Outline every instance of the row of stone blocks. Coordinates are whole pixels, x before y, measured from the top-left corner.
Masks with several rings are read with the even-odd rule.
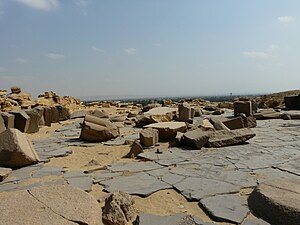
[[[57,106],[41,107],[36,107],[36,108],[19,111],[1,112],[0,121],[0,133],[4,131],[7,128],[15,128],[19,130],[24,133],[33,133],[38,132],[40,126],[51,126],[51,123],[56,123],[60,121],[66,120],[70,118],[70,114],[68,109],[64,106],[58,105]]]

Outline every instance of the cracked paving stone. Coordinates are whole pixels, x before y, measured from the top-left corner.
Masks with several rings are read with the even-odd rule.
[[[154,225],[152,224],[159,225],[213,225],[213,223],[208,222],[204,222],[199,218],[197,218],[193,216],[183,214],[179,214],[164,216],[155,215],[147,214],[140,214],[138,217],[138,224],[141,225]]]
[[[120,163],[114,163],[109,166],[108,169],[114,172],[126,171],[135,172],[140,172],[152,170],[163,168],[163,166],[161,166],[154,162],[122,162]]]
[[[282,171],[278,169],[274,168],[267,168],[263,169],[253,170],[256,175],[259,184],[266,181],[275,179],[280,178],[296,179],[300,179],[299,178],[298,176],[285,171]]]
[[[92,189],[92,184],[93,184],[91,176],[89,174],[85,174],[81,171],[68,171],[63,174],[64,178],[67,182],[69,184],[75,187],[77,187],[85,191],[90,192]]]
[[[219,194],[236,193],[240,191],[242,187],[238,185],[235,185],[228,183],[216,180],[197,177],[188,177],[182,181],[173,185],[176,189],[184,195],[187,199],[194,200],[194,199],[199,200],[205,197],[209,196],[213,196]]]
[[[258,218],[254,218],[248,219],[248,218],[241,224],[244,225],[270,225],[270,224],[263,220]]]
[[[98,183],[102,181],[111,179],[115,177],[122,176],[123,172],[116,172],[105,171],[101,172],[93,173],[91,174],[93,178],[93,183]]]
[[[44,167],[38,170],[33,172],[32,174],[32,178],[41,178],[47,176],[59,176],[63,174],[64,170],[62,167]]]
[[[275,167],[280,169],[294,174],[300,176],[300,158],[297,158],[299,159],[289,161],[284,163],[277,166]],[[300,151],[299,154],[300,156]]]
[[[104,145],[113,146],[117,146],[124,145],[125,143],[125,139],[123,138],[115,138],[117,139],[107,141],[102,143],[104,143]]]
[[[202,199],[201,199],[199,203],[204,210],[205,210],[212,219],[221,222],[232,222],[238,224],[242,223],[242,222],[250,212],[247,206],[247,201],[244,199],[236,195],[232,195],[228,194],[230,195],[218,195]]]
[[[142,172],[139,173],[134,174],[131,176],[122,176],[113,178],[113,179],[101,181],[100,184],[104,185],[105,186],[104,190],[109,192],[122,191],[126,192],[130,194],[135,194],[141,196],[148,196],[151,194],[160,190],[173,188],[171,186],[164,182],[159,180],[154,177],[149,175],[149,174]]]

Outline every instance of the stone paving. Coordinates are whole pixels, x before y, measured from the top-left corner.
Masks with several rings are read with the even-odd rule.
[[[257,136],[245,144],[220,148],[204,148],[197,150],[174,148],[162,149],[157,153],[155,149],[150,149],[139,155],[141,160],[126,162],[116,162],[110,165],[106,170],[98,171],[93,171],[87,174],[82,171],[74,171],[70,172],[61,167],[48,167],[43,165],[52,157],[62,157],[72,153],[71,146],[91,146],[95,145],[78,140],[80,129],[79,120],[58,130],[50,139],[38,140],[33,141],[34,146],[43,162],[13,171],[0,185],[0,191],[22,190],[45,184],[59,184],[68,183],[89,192],[93,183],[98,183],[104,186],[104,191],[111,192],[119,190],[141,196],[148,196],[159,190],[173,188],[191,201],[198,201],[201,208],[215,221],[227,222],[236,224],[251,225],[249,224],[264,225],[268,223],[256,218],[249,218],[250,211],[247,205],[246,196],[240,193],[249,188],[253,189],[258,183],[275,178],[287,178],[300,179],[300,120],[274,120],[258,121],[258,127],[253,129]],[[117,145],[124,144],[126,140],[133,140],[138,138],[138,134],[125,136],[106,143],[108,145]],[[40,179],[47,176],[52,176],[52,179],[28,184],[28,180],[35,178]],[[156,217],[158,225],[160,217]],[[145,220],[145,216],[140,219]],[[140,224],[148,224],[144,222]]]

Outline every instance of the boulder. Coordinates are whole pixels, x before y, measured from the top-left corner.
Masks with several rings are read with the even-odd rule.
[[[124,157],[127,158],[134,158],[138,156],[138,154],[142,153],[143,152],[143,148],[141,144],[136,140],[135,140],[131,146],[130,152]]]
[[[243,113],[247,116],[249,116],[253,114],[252,103],[251,101],[235,101],[234,104],[234,115],[237,116],[241,113]]]
[[[14,115],[7,112],[1,112],[1,114],[3,118],[5,125],[6,128],[14,128],[14,123],[15,117]]]
[[[207,132],[209,137],[209,139],[205,146],[208,147],[221,147],[233,145],[241,144],[254,137],[256,135],[248,128],[241,128],[243,129],[230,130],[232,131],[224,130],[220,130],[213,132]]]
[[[151,109],[143,115],[137,117],[136,125],[139,127],[142,127],[149,124],[161,122],[168,122],[172,121],[174,115],[176,114],[177,110],[176,108],[162,107],[158,107]]]
[[[13,86],[12,88],[11,86],[11,93],[15,94],[19,94],[21,92],[21,88],[17,86]]]
[[[178,121],[187,122],[192,122],[195,114],[195,110],[186,102],[182,103],[181,102],[178,106],[178,108],[179,116]]]
[[[11,111],[10,113],[14,115],[15,117],[14,123],[14,127],[22,132],[27,132],[29,125],[30,121],[30,117],[24,112],[26,111]]]
[[[174,139],[176,136],[178,131],[179,132],[185,133],[187,130],[187,126],[185,122],[159,122],[161,123],[156,123],[145,126],[145,128],[153,128],[158,130],[159,132],[159,140],[165,141],[169,141]]]
[[[82,125],[80,139],[91,142],[98,142],[110,140],[110,139],[115,138],[119,135],[119,129],[112,123],[108,120],[107,119],[103,119],[90,115],[86,115]]]
[[[146,128],[140,132],[140,142],[143,146],[147,147],[154,146],[159,140],[159,131],[155,129],[151,128]]]
[[[248,200],[248,204],[250,208],[253,213],[271,224],[276,225],[293,225],[300,224],[300,180],[298,179],[293,180],[289,179],[281,178],[282,179],[269,180],[257,186],[251,194]]]
[[[183,134],[183,139],[187,144],[189,146],[193,148],[200,149],[206,144],[209,138],[208,132],[203,130],[199,128],[191,131],[189,131]]]
[[[0,134],[0,166],[9,167],[11,168],[20,167],[33,164],[39,162],[39,158],[30,141],[26,136],[26,135],[22,133],[18,130],[13,128],[10,128]]]
[[[35,133],[39,131],[39,124],[41,119],[41,115],[37,109],[29,109],[25,111],[26,113],[30,118],[29,124],[26,133]]]
[[[103,207],[102,214],[103,221],[108,225],[126,225],[130,223],[132,221],[136,219],[137,215],[137,211],[134,205],[135,203],[133,198],[128,194],[124,192],[116,192],[112,194],[105,200],[105,206]]]

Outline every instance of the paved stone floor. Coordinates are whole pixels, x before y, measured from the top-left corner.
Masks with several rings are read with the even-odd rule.
[[[160,149],[162,153],[156,153],[155,148],[139,155],[143,159],[130,162],[116,162],[110,165],[106,170],[92,172],[87,174],[82,171],[67,172],[61,167],[44,167],[44,163],[52,157],[60,157],[73,153],[69,146],[92,146],[96,144],[85,143],[78,140],[80,129],[78,119],[74,124],[67,125],[57,131],[50,139],[38,140],[33,142],[34,146],[41,158],[42,162],[36,165],[26,167],[13,171],[0,185],[0,191],[9,191],[29,188],[45,184],[59,184],[68,183],[89,192],[93,183],[98,183],[104,186],[105,190],[109,192],[120,190],[139,196],[146,196],[163,189],[173,188],[191,201],[198,201],[201,208],[214,220],[246,225],[257,224],[268,224],[263,221],[248,216],[250,212],[247,205],[247,197],[244,193],[254,188],[257,184],[266,180],[283,177],[288,178],[300,179],[300,120],[274,120],[258,121],[258,126],[253,130],[257,135],[246,144],[219,148],[203,148],[199,150],[191,150],[176,148]],[[105,144],[112,145],[124,144],[126,140],[138,139],[138,135],[129,135]],[[33,178],[41,179],[39,182],[26,182]],[[54,177],[50,180],[43,180],[42,178],[50,175]],[[129,172],[125,177],[124,172]],[[145,217],[140,218],[143,222]]]

